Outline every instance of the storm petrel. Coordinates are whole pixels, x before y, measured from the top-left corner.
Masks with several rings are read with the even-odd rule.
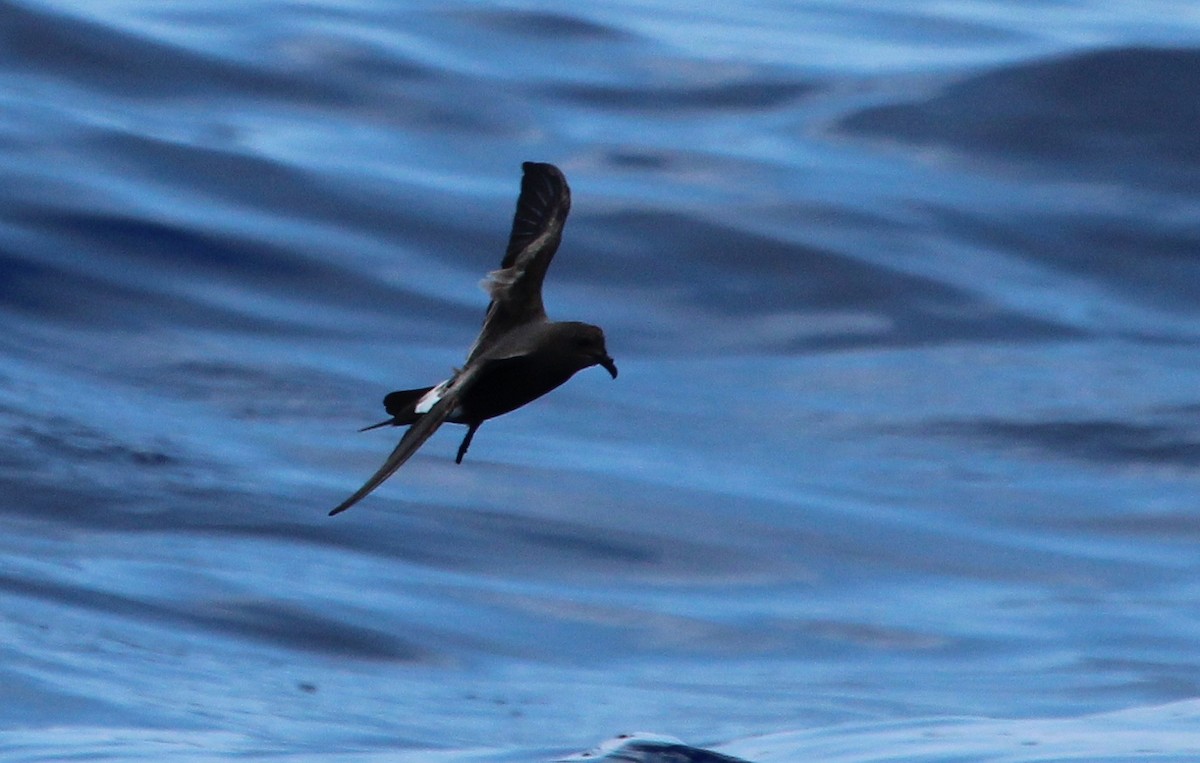
[[[351,508],[399,469],[444,422],[463,424],[469,427],[455,457],[460,464],[482,422],[510,412],[557,388],[582,369],[600,364],[615,379],[619,371],[607,352],[602,329],[582,322],[558,322],[547,319],[541,294],[545,274],[560,243],[570,204],[570,191],[563,173],[552,164],[526,162],[509,242],[500,269],[489,274],[482,284],[491,298],[481,330],[462,368],[437,386],[391,392],[384,399],[384,408],[391,418],[363,430],[386,426],[410,426],[383,465],[360,489],[330,512],[331,516]]]

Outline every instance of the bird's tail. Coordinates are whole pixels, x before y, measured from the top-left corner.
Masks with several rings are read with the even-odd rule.
[[[399,423],[394,417],[362,428],[358,432],[363,432],[386,426],[391,425],[399,425]]]
[[[383,403],[386,411],[392,418],[380,422],[363,428],[358,431],[367,431],[386,426],[403,426],[413,424],[420,415],[414,411],[418,401],[430,391],[433,387],[426,387],[417,389],[396,391],[390,393],[384,398]]]

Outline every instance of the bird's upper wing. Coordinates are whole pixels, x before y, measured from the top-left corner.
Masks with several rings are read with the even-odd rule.
[[[333,516],[350,508],[386,480],[408,460],[446,420],[457,405],[464,391],[476,378],[478,371],[470,368],[456,374],[444,387],[430,409],[424,413],[411,425],[382,466],[361,488],[331,511],[328,515]]]
[[[483,283],[491,298],[480,335],[468,356],[468,363],[488,349],[497,338],[516,326],[546,317],[541,294],[544,277],[561,240],[564,224],[570,208],[570,191],[563,173],[552,164],[527,162],[522,165],[523,177],[508,246],[500,269],[491,273]]]

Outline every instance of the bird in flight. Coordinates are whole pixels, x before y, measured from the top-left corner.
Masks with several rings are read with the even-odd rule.
[[[606,349],[604,333],[599,327],[581,322],[552,322],[545,313],[542,297],[543,280],[560,241],[570,206],[570,191],[563,173],[553,164],[526,162],[509,242],[500,269],[490,273],[483,283],[491,298],[481,330],[462,368],[436,386],[391,392],[384,399],[385,410],[392,417],[361,431],[390,425],[409,427],[380,469],[362,487],[330,512],[331,516],[349,509],[397,471],[444,422],[467,425],[468,429],[455,458],[460,464],[482,422],[510,412],[562,385],[578,371],[600,364],[615,380],[619,371]]]

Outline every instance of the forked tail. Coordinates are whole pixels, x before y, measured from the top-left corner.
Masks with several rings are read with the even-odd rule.
[[[427,387],[417,389],[397,391],[392,392],[385,396],[383,403],[386,411],[392,418],[380,422],[363,428],[358,431],[367,431],[386,426],[404,426],[413,424],[419,416],[415,411],[415,405],[434,387]]]

